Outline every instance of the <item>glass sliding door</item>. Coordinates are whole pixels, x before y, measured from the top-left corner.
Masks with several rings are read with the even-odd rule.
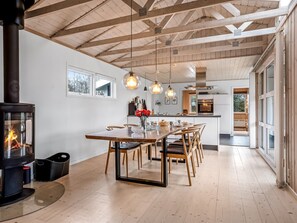
[[[273,62],[265,68],[258,76],[258,146],[262,155],[267,159],[272,167],[275,167],[275,161],[274,156],[275,158],[274,141],[274,64]]]

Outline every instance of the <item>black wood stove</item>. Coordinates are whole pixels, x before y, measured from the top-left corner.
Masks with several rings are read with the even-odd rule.
[[[0,0],[0,25],[3,26],[3,40],[4,88],[4,103],[0,103],[0,160],[1,176],[0,189],[1,193],[0,198],[0,207],[23,199],[33,194],[35,189],[23,188],[23,165],[34,161],[34,114],[35,106],[32,104],[27,104],[19,103],[19,30],[24,28],[24,11],[33,5],[36,0]]]

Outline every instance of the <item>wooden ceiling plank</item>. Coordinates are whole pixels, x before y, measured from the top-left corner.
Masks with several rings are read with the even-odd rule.
[[[34,10],[35,9],[39,6],[41,6],[39,5],[46,1],[48,0],[39,0],[35,2],[34,5],[29,8],[28,11]]]
[[[265,41],[257,41],[253,42],[249,42],[240,44],[238,47],[234,47],[229,44],[228,45],[209,47],[202,47],[198,49],[200,50],[195,49],[191,49],[173,48],[178,50],[178,54],[177,55],[173,55],[173,57],[179,56],[183,56],[197,54],[208,53],[215,52],[232,50],[245,49],[258,47],[267,46],[267,42]],[[132,58],[132,62],[133,61],[145,60],[154,59],[154,55],[152,54],[148,54],[150,55],[137,56]],[[124,62],[131,61],[131,58],[127,57],[122,57],[117,59],[113,60],[113,62]],[[168,58],[169,52],[169,50],[164,51],[166,52],[158,53],[158,57],[159,59],[164,58]],[[194,44],[191,48],[195,47],[195,45]]]
[[[190,11],[197,8],[204,8],[220,4],[226,2],[233,1],[231,0],[205,0],[203,1],[195,1],[182,4],[170,6],[165,8],[157,9],[147,12],[147,15],[143,16],[139,16],[138,13],[133,15],[132,18],[133,21],[140,21],[157,17],[161,16],[172,15],[170,14],[185,12]],[[98,22],[69,29],[68,30],[64,30],[56,34],[55,37],[59,37],[78,33],[106,27],[127,23],[131,21],[131,19],[130,14],[129,16],[125,16],[104,21]]]
[[[96,39],[104,34],[105,34],[110,31],[114,29],[115,28],[117,27],[115,26],[111,27],[110,27],[97,35],[92,38],[88,40],[76,47],[76,49],[80,49],[82,45],[89,43]],[[119,43],[115,45],[118,45],[122,42]]]
[[[83,4],[87,3],[95,0],[67,0],[53,4],[40,8],[30,11],[25,12],[25,19],[34,18],[34,17],[46,15],[46,14],[55,12],[69,8]]]
[[[102,53],[108,52],[109,51],[121,44],[121,42],[117,43],[114,45],[106,49],[95,56],[96,57],[97,57]]]
[[[182,26],[175,27],[171,28],[163,29],[161,34],[158,34],[158,36],[168,35],[173,34],[185,32],[201,30],[215,28],[238,23],[242,23],[248,21],[252,21],[262,19],[271,18],[287,14],[288,11],[287,8],[278,8],[280,9],[266,10],[268,11],[259,12],[243,15],[237,17],[233,17],[219,20],[204,22]],[[125,36],[121,36],[108,39],[100,40],[88,43],[83,45],[82,48],[92,47],[102,45],[124,41],[130,40],[131,36],[127,35]],[[154,32],[150,31],[149,32],[145,32],[133,34],[133,40],[145,38],[150,38],[156,35]]]
[[[232,3],[225,3],[223,4],[222,5],[223,9],[224,8],[231,14],[235,17],[240,16],[241,14],[240,10],[235,7]]]
[[[98,4],[98,5],[86,12],[82,15],[72,21],[71,22],[61,29],[57,31],[52,35],[51,36],[50,38],[52,38],[54,35],[62,30],[65,30],[70,27],[74,25],[78,22],[85,18],[87,16],[91,13],[100,8],[110,1],[112,0],[104,0],[104,1]],[[90,42],[92,40],[96,38],[92,38],[91,40],[85,42]],[[110,30],[110,29],[111,28],[107,29]],[[113,28],[115,27],[110,27]]]
[[[180,23],[179,26],[182,26],[187,24],[195,12],[197,10],[193,10],[189,12],[188,12],[184,18]],[[174,41],[175,41],[179,34],[174,34],[170,36],[169,41],[173,42]]]
[[[179,47],[199,44],[216,42],[221,41],[226,41],[230,40],[246,38],[250,37],[267,35],[274,34],[276,28],[274,27],[270,27],[272,28],[267,28],[249,31],[242,32],[241,36],[235,36],[232,34],[214,35],[216,36],[203,37],[194,39],[177,41],[173,43],[172,43],[171,47],[175,47],[179,46],[181,46]],[[102,56],[107,56],[111,55],[124,53],[128,50],[130,50],[130,48],[126,48],[128,49],[122,49],[106,52],[99,55]],[[147,45],[149,46],[145,46],[133,47],[133,52],[140,51],[151,50],[155,48],[155,46],[151,45]],[[166,48],[170,47],[164,44],[158,44],[158,49]]]
[[[161,29],[164,29],[168,24],[175,14],[173,14],[165,16],[163,20],[161,21],[159,25]],[[184,0],[177,0],[174,5],[178,5],[182,4]]]

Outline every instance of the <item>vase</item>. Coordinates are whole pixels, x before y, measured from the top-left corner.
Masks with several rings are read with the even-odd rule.
[[[140,124],[143,131],[146,131],[147,119],[147,117],[145,116],[141,116],[140,119]]]

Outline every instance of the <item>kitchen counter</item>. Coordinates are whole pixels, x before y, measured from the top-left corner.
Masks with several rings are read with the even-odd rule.
[[[219,118],[222,116],[220,115],[207,115],[209,114],[201,115],[167,115],[159,114],[155,114],[148,117],[173,117],[188,118],[198,117],[209,118]],[[128,117],[137,117],[134,115],[128,115]]]
[[[179,121],[183,122],[187,122],[195,124],[205,123],[207,125],[206,126],[202,135],[202,145],[203,143],[205,149],[207,149],[218,150],[219,144],[220,127],[220,123],[221,115],[184,115],[186,116],[178,115],[166,115],[156,114],[148,117],[148,122],[157,122],[157,123],[163,120],[170,122],[176,123]],[[139,124],[140,120],[140,118],[134,115],[128,115],[127,118],[127,123],[132,124]]]

